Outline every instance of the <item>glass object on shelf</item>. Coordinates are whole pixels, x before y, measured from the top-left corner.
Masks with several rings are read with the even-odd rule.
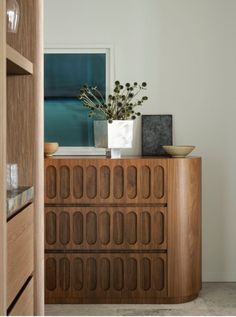
[[[7,0],[6,6],[7,16],[7,31],[10,33],[17,33],[18,29],[20,14],[20,8],[18,3],[17,0]]]
[[[18,165],[16,164],[7,164],[7,190],[10,190],[18,188]]]

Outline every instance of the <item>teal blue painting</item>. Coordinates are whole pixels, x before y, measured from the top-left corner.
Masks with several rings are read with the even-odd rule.
[[[44,81],[45,101],[44,106],[45,128],[45,142],[58,142],[60,146],[67,147],[90,146],[94,146],[93,127],[93,119],[88,118],[88,109],[84,107],[77,97],[79,94],[80,88],[84,85],[97,86],[105,98],[106,92],[106,53],[51,53],[45,54],[44,71]]]

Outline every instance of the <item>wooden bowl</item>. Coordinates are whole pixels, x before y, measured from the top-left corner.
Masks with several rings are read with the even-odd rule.
[[[170,155],[173,157],[185,157],[192,152],[195,148],[195,146],[189,146],[185,145],[177,146],[169,146],[165,145],[167,146],[162,146],[165,151]]]
[[[50,157],[53,156],[54,153],[58,150],[59,144],[55,142],[52,142],[48,143],[44,143],[44,153],[46,157]]]

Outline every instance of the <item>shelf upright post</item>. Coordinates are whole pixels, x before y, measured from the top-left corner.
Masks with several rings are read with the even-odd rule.
[[[1,0],[0,3],[0,315],[6,315],[6,266],[7,268],[6,259],[6,215],[7,217],[6,210],[6,4],[5,0]]]

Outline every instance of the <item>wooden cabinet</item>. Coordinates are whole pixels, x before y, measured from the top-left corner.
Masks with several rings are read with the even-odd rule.
[[[9,312],[9,316],[33,316],[34,314],[34,299],[33,301],[34,295],[34,279],[32,278],[28,283],[24,290],[23,291],[20,295],[11,311]]]
[[[44,161],[43,150],[43,33],[42,27],[43,23],[43,0],[17,0],[20,12],[19,25],[16,33],[7,32],[6,10],[7,0],[0,0],[0,7],[0,315],[4,316],[11,311],[41,315],[44,315],[43,280],[44,259],[43,236],[43,165]],[[11,220],[7,219],[7,177],[6,172],[7,164],[18,164],[18,187],[34,187],[34,211],[32,206],[24,210],[22,204],[17,211],[18,213]],[[14,310],[13,305],[21,292],[25,282],[33,272],[35,292],[30,292],[33,310]]]
[[[8,308],[12,302],[27,280],[32,274],[34,269],[34,265],[33,260],[34,256],[33,251],[34,251],[33,244],[33,203],[21,212],[15,216],[12,220],[8,222],[7,227],[8,234],[7,237],[7,247],[8,245],[7,254],[7,286],[8,284],[7,293],[7,302]]]
[[[45,267],[46,303],[175,303],[188,301],[196,297],[201,287],[201,158],[174,159],[168,158],[139,157],[116,159],[85,157],[55,157],[45,159]]]

